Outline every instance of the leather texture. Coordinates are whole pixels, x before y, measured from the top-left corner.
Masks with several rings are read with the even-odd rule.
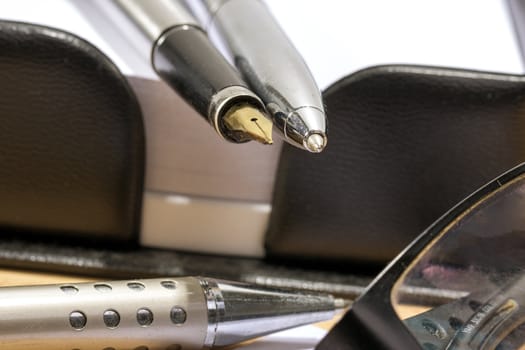
[[[67,237],[86,237],[94,241],[105,240],[134,241],[138,234],[144,171],[144,134],[140,108],[132,91],[125,79],[109,59],[89,43],[71,34],[47,27],[13,22],[0,22],[0,183],[0,228],[4,233],[17,232],[38,235],[46,233],[58,234]]]
[[[418,66],[381,66],[367,69],[346,77],[325,91],[324,95],[329,122],[328,146],[320,155],[313,155],[286,145],[283,149],[276,180],[271,221],[266,238],[267,253],[274,258],[292,258],[314,262],[338,261],[341,265],[380,266],[395,256],[417,235],[454,205],[479,187],[503,172],[525,160],[525,78],[518,76]]]

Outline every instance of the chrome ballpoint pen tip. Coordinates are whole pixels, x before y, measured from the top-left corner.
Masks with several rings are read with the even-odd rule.
[[[311,152],[314,153],[320,153],[325,147],[327,142],[326,138],[322,135],[317,133],[313,133],[307,137],[304,143],[306,149]]]
[[[255,140],[264,144],[273,144],[272,133],[272,122],[266,118],[260,110],[248,104],[243,104],[241,105],[235,105],[228,110],[223,119],[223,123],[227,129],[236,134],[236,138],[244,141]]]

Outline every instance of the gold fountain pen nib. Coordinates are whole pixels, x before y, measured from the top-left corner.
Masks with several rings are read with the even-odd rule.
[[[234,138],[240,142],[254,140],[264,144],[273,144],[272,135],[272,122],[268,120],[260,110],[248,104],[242,104],[240,105],[235,105],[228,110],[223,119],[224,126],[234,134]]]

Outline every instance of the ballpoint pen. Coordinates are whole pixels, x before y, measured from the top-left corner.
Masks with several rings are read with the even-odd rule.
[[[198,112],[205,117],[220,135],[230,141],[238,143],[254,140],[267,144],[272,144],[272,123],[265,118],[264,106],[258,96],[251,92],[235,70],[212,44],[203,30],[181,0],[112,0],[115,6],[127,19],[140,35],[131,39],[149,58],[152,66],[158,75],[181,95]]]
[[[344,307],[342,301],[329,295],[301,293],[200,277],[185,277],[174,279],[170,278],[35,286],[9,287],[0,288],[0,346],[6,349],[19,350],[69,350],[73,349],[90,350],[114,349],[123,350],[167,350],[198,349],[229,345],[277,331],[332,318],[337,308]]]
[[[211,35],[222,39],[233,61],[245,80],[253,90],[263,100],[277,129],[281,132],[288,143],[315,153],[321,152],[327,144],[326,127],[326,118],[321,94],[310,71],[301,57],[262,1],[254,0],[200,0],[203,2],[187,1]]]

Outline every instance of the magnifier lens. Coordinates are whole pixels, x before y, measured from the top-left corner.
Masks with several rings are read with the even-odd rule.
[[[525,333],[523,324],[525,320],[525,215],[525,175],[521,175],[471,204],[443,227],[430,246],[425,249],[409,267],[393,289],[391,297],[392,303],[398,315],[416,337],[424,349],[491,349],[504,350],[525,349]]]

